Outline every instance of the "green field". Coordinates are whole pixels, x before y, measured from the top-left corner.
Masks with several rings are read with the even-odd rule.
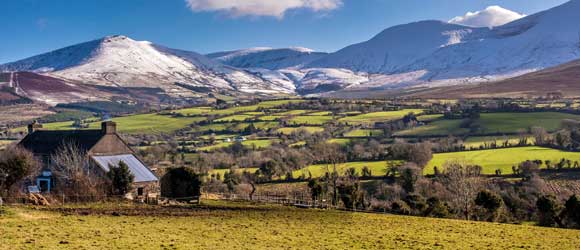
[[[219,174],[222,178],[222,181],[225,173],[231,171],[228,169],[214,169],[208,172],[209,175],[215,174]],[[236,169],[236,173],[241,173],[245,171],[252,173],[254,173],[259,169],[257,168],[238,168],[240,169]]]
[[[421,136],[444,135],[458,135],[465,134],[469,132],[469,130],[464,128],[460,128],[460,123],[461,125],[462,120],[438,120],[423,126],[416,127],[414,128],[401,131],[395,133],[396,136]]]
[[[341,145],[345,145],[351,142],[352,140],[353,139],[345,138],[332,138],[334,139],[329,139],[329,140],[325,142],[330,143],[332,143]]]
[[[463,145],[467,148],[474,148],[476,149],[486,144],[489,145],[494,142],[495,142],[497,146],[500,146],[507,140],[510,145],[514,146],[518,144],[521,137],[512,135],[513,136],[477,136],[469,137],[464,141]],[[533,144],[535,140],[533,137],[524,137],[528,139],[527,140],[528,144]]]
[[[571,114],[551,112],[538,112],[534,113],[482,113],[479,121],[484,133],[516,133],[520,131],[527,131],[530,127],[537,126],[542,127],[549,131],[554,131],[560,128],[561,122],[564,119],[569,119],[580,120],[580,116]]]
[[[288,122],[291,124],[298,125],[322,125],[328,122],[333,120],[333,116],[296,116],[291,118]]]
[[[337,165],[337,171],[341,176],[348,168],[355,168],[360,177],[362,170],[365,166],[370,169],[373,176],[385,176],[387,168],[386,161],[376,161],[374,162],[350,162]],[[313,178],[318,178],[323,176],[327,172],[333,172],[334,170],[332,164],[320,164],[318,165],[312,165],[302,169],[294,171],[293,174],[294,178],[299,178],[303,173],[307,178],[311,173]]]
[[[202,115],[209,113],[212,109],[209,107],[193,107],[195,108],[191,108],[181,109],[173,111],[173,113],[187,116],[191,116]]]
[[[300,130],[304,130],[310,133],[324,132],[324,128],[320,127],[306,126],[302,126],[304,127],[290,127],[280,128],[276,131],[279,133],[288,135],[292,133]]]
[[[344,122],[350,124],[369,124],[377,122],[383,122],[401,119],[406,115],[410,113],[420,114],[424,111],[421,109],[405,109],[403,110],[395,111],[375,112],[364,114],[354,116],[350,116],[339,119],[340,122]]]
[[[482,113],[480,118],[475,121],[482,128],[476,134],[500,133],[513,134],[521,132],[527,132],[532,127],[537,126],[542,127],[549,131],[554,131],[559,128],[563,119],[571,119],[580,120],[580,116],[571,114],[552,112],[538,112],[534,113]],[[461,135],[469,133],[469,129],[459,127],[464,120],[456,119],[454,120],[437,120],[423,126],[397,132],[396,135],[401,136],[420,136],[443,135]]]
[[[234,115],[225,117],[218,119],[215,120],[215,122],[231,122],[240,121],[244,121],[248,119],[251,119],[255,116],[251,115],[248,115],[243,114],[239,115]]]
[[[254,148],[258,149],[270,147],[274,141],[275,140],[265,139],[260,139],[258,140],[246,140],[240,143],[245,146],[249,148]],[[214,145],[212,145],[204,147],[197,148],[198,151],[208,152],[221,148],[228,147],[234,144],[234,142],[221,142]]]
[[[558,150],[533,146],[531,147],[523,147],[472,151],[434,154],[433,158],[424,171],[425,174],[433,174],[433,167],[436,166],[441,170],[445,162],[450,161],[456,161],[468,164],[474,164],[482,166],[484,174],[495,174],[495,169],[501,169],[503,174],[512,174],[512,166],[517,165],[522,162],[528,160],[549,160],[554,163],[559,161],[563,158],[569,159],[573,162],[580,161],[580,153],[572,152],[566,152]]]
[[[9,209],[9,214],[0,216],[0,249],[229,249],[386,249],[577,249],[580,244],[580,231],[529,226],[390,215],[346,212],[329,210],[303,209],[271,205],[204,201],[200,207],[155,207],[114,204],[62,208],[70,215],[21,207]],[[78,209],[83,209],[87,215],[79,215]],[[111,216],[114,211],[122,216]]]
[[[373,137],[382,136],[384,133],[384,131],[379,129],[356,129],[349,132],[343,135],[346,137]]]

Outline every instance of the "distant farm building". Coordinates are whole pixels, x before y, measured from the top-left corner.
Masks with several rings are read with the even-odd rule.
[[[135,197],[141,197],[153,193],[159,192],[159,179],[145,164],[136,157],[133,151],[116,132],[116,123],[108,121],[101,124],[101,129],[85,130],[44,130],[41,124],[35,123],[28,125],[28,135],[20,141],[19,145],[30,151],[41,160],[44,168],[41,175],[36,180],[36,184],[41,192],[49,192],[54,185],[53,176],[51,172],[54,166],[51,159],[63,145],[75,145],[87,158],[88,169],[93,169],[100,173],[94,176],[104,176],[109,170],[109,166],[118,166],[120,161],[126,163],[134,177],[133,189],[130,193]]]

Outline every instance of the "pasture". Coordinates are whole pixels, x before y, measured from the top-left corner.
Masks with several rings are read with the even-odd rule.
[[[339,119],[339,121],[349,124],[371,124],[377,122],[383,122],[401,119],[406,115],[410,113],[419,114],[424,111],[421,109],[402,109],[404,110],[395,111],[373,112],[369,113],[352,116],[349,116]]]
[[[576,249],[580,243],[580,231],[522,225],[515,225],[377,214],[344,212],[331,210],[301,209],[280,206],[214,201],[204,201],[202,206],[152,207],[124,204],[98,204],[56,208],[52,212],[24,207],[11,207],[7,214],[0,215],[0,249],[232,249]]]
[[[512,166],[516,166],[520,163],[527,160],[540,160],[544,161],[549,160],[553,163],[559,162],[563,157],[572,161],[580,161],[580,153],[574,152],[567,152],[554,149],[532,146],[528,147],[523,147],[483,150],[435,154],[432,159],[424,170],[424,174],[433,174],[435,165],[442,171],[442,166],[449,161],[457,161],[463,163],[479,165],[483,167],[482,174],[495,174],[495,169],[500,169],[503,174],[512,174]]]

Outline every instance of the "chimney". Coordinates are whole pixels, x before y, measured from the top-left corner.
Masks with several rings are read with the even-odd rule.
[[[34,122],[28,125],[28,133],[31,134],[36,131],[43,128],[42,124],[37,123],[37,121],[34,121]]]
[[[116,132],[116,123],[111,121],[104,121],[106,122],[102,122],[101,126],[101,130],[103,134],[115,134]]]

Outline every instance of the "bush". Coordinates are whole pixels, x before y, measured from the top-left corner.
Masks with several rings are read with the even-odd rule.
[[[117,195],[124,195],[132,189],[132,185],[134,180],[134,175],[130,171],[126,163],[122,161],[120,161],[117,167],[109,165],[109,171],[107,174],[107,176],[111,182],[112,194]]]
[[[416,194],[411,194],[413,195],[408,195],[404,200],[409,206],[413,215],[422,215],[425,211],[427,208],[427,204],[425,199],[421,196]]]
[[[391,212],[398,214],[405,215],[409,215],[411,214],[411,210],[408,204],[401,200],[397,200],[391,203]]]
[[[24,149],[17,147],[10,147],[3,151],[0,151],[0,196],[6,194],[18,183],[28,177],[36,175],[41,166],[38,163],[30,152]]]
[[[166,174],[162,177],[161,182],[161,190],[162,196],[166,197],[175,198],[188,198],[197,197],[201,195],[202,175],[195,173],[191,168],[183,167],[178,168],[173,168],[168,170]]]
[[[547,226],[549,227],[557,225],[555,224],[560,224],[557,215],[560,208],[559,205],[553,196],[549,195],[545,195],[538,198],[536,204],[538,212],[538,224],[541,226]]]
[[[500,208],[503,202],[501,197],[498,195],[487,190],[483,190],[478,193],[476,198],[475,200],[475,204],[482,207],[486,210],[488,214],[487,215],[489,221],[495,221],[497,214],[498,209]]]
[[[428,206],[424,214],[425,216],[441,218],[445,218],[449,217],[449,209],[447,205],[441,202],[439,198],[435,197],[430,197],[427,201]]]

